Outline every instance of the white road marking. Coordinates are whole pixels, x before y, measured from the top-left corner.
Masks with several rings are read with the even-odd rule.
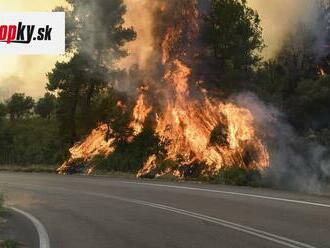
[[[120,181],[121,183],[130,184],[143,185],[157,187],[161,187],[179,189],[191,190],[196,191],[200,191],[216,193],[223,194],[231,195],[248,197],[264,199],[271,200],[286,202],[300,204],[315,206],[320,207],[330,208],[330,205],[321,203],[306,201],[289,199],[287,198],[283,198],[267,196],[260,195],[254,194],[242,193],[229,191],[217,190],[208,189],[192,187],[180,186],[170,185],[164,184],[148,183],[144,183],[124,181]]]
[[[98,193],[87,191],[74,190],[60,187],[48,186],[43,186],[45,188],[67,192],[84,194],[89,196],[100,197],[107,199],[111,199],[126,202],[150,207],[176,213],[205,221],[216,224],[257,237],[282,245],[286,247],[295,248],[315,248],[317,247],[281,236],[257,229],[218,218],[209,216],[194,212],[165,205],[144,201],[133,199],[125,198],[108,194]],[[205,190],[200,188],[193,188],[176,186],[166,185],[162,184],[163,187],[169,187],[184,188],[196,190]],[[222,193],[222,191],[212,190],[210,191],[215,192]],[[49,248],[49,246],[40,246],[40,248]],[[30,184],[23,184],[26,186],[35,186]],[[223,192],[231,194],[236,192],[229,192],[223,191]],[[149,185],[155,185],[148,183],[143,183]],[[248,194],[242,194],[244,195],[251,196]],[[128,183],[133,183],[131,182],[125,182]]]
[[[209,216],[177,208],[169,206],[145,201],[137,200],[126,198],[105,194],[90,192],[84,192],[78,191],[78,192],[92,196],[102,197],[104,198],[122,201],[126,202],[150,207],[176,213],[209,222],[211,223],[220,225],[224,227],[245,233],[266,240],[282,245],[286,247],[295,248],[316,248],[316,247],[284,237],[250,227],[227,221],[222,219]]]
[[[42,223],[40,221],[30,214],[14,207],[8,207],[12,210],[20,214],[21,214],[27,218],[32,222],[36,229],[38,233],[39,239],[39,248],[50,248],[50,244],[48,235],[46,230]]]

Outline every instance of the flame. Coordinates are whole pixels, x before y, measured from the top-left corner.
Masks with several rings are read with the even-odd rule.
[[[190,69],[178,60],[174,60],[174,68],[165,74],[165,79],[175,93],[175,99],[169,98],[164,112],[157,115],[157,123],[156,132],[166,146],[167,155],[166,159],[177,161],[180,157],[182,166],[191,164],[197,161],[207,164],[205,174],[214,174],[220,169],[226,166],[247,166],[261,169],[267,167],[269,162],[269,157],[267,152],[261,141],[257,137],[254,127],[254,119],[250,111],[246,109],[238,107],[231,103],[224,103],[205,98],[201,100],[193,100],[189,98],[188,83],[188,78],[190,73]],[[148,173],[155,168],[156,157],[153,155],[148,160],[143,168],[139,171],[138,177]],[[212,133],[222,123],[224,142],[211,144]],[[253,153],[253,157],[247,162],[249,154]],[[172,174],[178,174],[175,169]]]
[[[157,167],[157,156],[153,154],[154,155],[149,156],[149,157],[144,165],[144,167],[137,173],[137,177],[140,177],[144,175],[148,174]]]
[[[235,166],[263,169],[269,165],[269,154],[256,130],[254,117],[248,109],[240,107],[230,102],[225,102],[209,98],[205,89],[200,89],[200,97],[194,97],[190,96],[190,85],[200,85],[200,82],[190,82],[191,69],[185,59],[198,33],[198,20],[197,1],[190,1],[191,8],[183,8],[181,15],[183,22],[169,25],[160,44],[161,57],[160,59],[164,69],[162,89],[161,109],[156,108],[147,101],[147,94],[157,94],[148,88],[143,89],[137,99],[132,115],[132,120],[129,126],[133,131],[133,139],[142,132],[145,122],[150,114],[154,113],[156,117],[155,124],[155,131],[164,147],[166,155],[151,154],[136,175],[140,177],[150,174],[157,176],[168,174],[178,177],[184,177],[185,168],[198,164],[204,165],[199,173],[206,176],[216,174],[221,168]],[[65,171],[75,160],[83,158],[86,162],[98,154],[110,155],[114,150],[114,139],[105,139],[109,133],[107,125],[103,124],[92,132],[83,142],[76,145],[70,149],[71,158],[61,166],[60,171]],[[159,166],[163,161],[172,162],[171,166]],[[181,44],[181,37],[185,33],[187,44]],[[166,5],[161,5],[161,11],[166,13]],[[117,106],[124,106],[122,102]]]
[[[149,114],[152,110],[152,108],[151,106],[147,106],[145,102],[145,96],[142,94],[140,94],[138,98],[135,106],[133,110],[133,120],[130,125],[130,126],[133,130],[133,135],[136,136],[142,132],[144,123]]]
[[[57,169],[60,174],[65,174],[71,167],[75,166],[77,161],[84,163],[89,161],[96,156],[101,154],[105,156],[109,156],[115,150],[114,143],[115,139],[113,138],[108,139],[109,133],[113,132],[112,131],[107,124],[101,124],[100,126],[93,130],[89,136],[82,142],[77,143],[73,147],[69,149],[70,158],[66,161]],[[89,168],[88,174],[92,173],[92,168]]]
[[[123,102],[119,100],[116,105],[122,112],[126,112],[127,110],[127,106],[126,106],[124,102],[123,104]]]
[[[191,73],[191,69],[181,60],[177,57],[188,55],[184,48],[175,53],[173,49],[177,49],[180,37],[186,28],[184,23],[169,26],[161,44],[162,56],[162,62],[165,68],[164,79],[168,91],[170,96],[166,98],[166,106],[162,113],[157,113],[157,119],[156,132],[164,144],[167,152],[166,159],[176,161],[180,160],[180,166],[190,165],[197,162],[206,164],[206,167],[202,173],[209,174],[214,174],[220,169],[226,166],[236,166],[253,167],[262,169],[268,166],[269,162],[269,155],[261,140],[257,138],[254,123],[254,119],[250,111],[239,107],[231,103],[225,103],[209,99],[206,95],[206,90],[202,90],[203,99],[194,99],[190,97],[189,88],[189,77]],[[186,30],[188,41],[194,40],[199,30],[198,21],[197,1],[191,1],[191,8],[183,9],[181,14],[183,19],[187,20],[190,25],[190,29]],[[138,176],[142,176],[157,168],[157,157],[153,155],[149,157],[143,168],[139,171]],[[182,176],[177,169],[173,169],[172,172],[167,169],[164,173],[171,173],[177,176]],[[212,137],[216,140],[212,142]]]

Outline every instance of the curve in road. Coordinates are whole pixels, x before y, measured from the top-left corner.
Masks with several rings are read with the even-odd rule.
[[[261,189],[240,188],[211,185],[201,185],[185,183],[163,183],[128,180],[121,180],[101,177],[97,178],[69,176],[0,173],[0,188],[4,189],[11,204],[30,212],[43,222],[49,232],[51,247],[77,247],[81,248],[94,247],[228,247],[290,247],[295,248],[330,247],[330,239],[329,235],[330,225],[330,200],[325,197],[313,196]]]

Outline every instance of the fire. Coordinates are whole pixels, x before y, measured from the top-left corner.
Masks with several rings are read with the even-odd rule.
[[[181,14],[182,23],[174,23],[167,28],[158,48],[161,52],[160,60],[163,67],[163,76],[161,94],[157,99],[162,107],[156,107],[147,100],[148,95],[159,94],[147,88],[138,96],[132,115],[132,120],[129,126],[133,131],[133,139],[142,132],[148,116],[155,115],[154,132],[159,138],[164,147],[165,152],[161,154],[151,154],[137,174],[138,178],[149,175],[159,176],[165,174],[181,177],[185,177],[185,171],[190,170],[194,167],[198,168],[199,175],[211,176],[217,173],[221,168],[233,166],[262,169],[266,168],[269,164],[269,155],[265,146],[257,133],[254,118],[249,110],[238,106],[231,102],[226,102],[209,98],[205,89],[196,89],[200,94],[196,97],[192,97],[190,91],[191,85],[197,85],[196,81],[190,83],[192,71],[187,62],[187,58],[198,33],[198,14],[196,1],[189,1],[190,8],[185,8]],[[103,124],[92,132],[90,136],[83,142],[76,145],[70,149],[71,158],[61,166],[60,171],[66,171],[75,160],[83,158],[84,161],[88,161],[94,156],[101,153],[110,156],[115,149],[114,145],[115,139],[107,139],[109,132],[107,125]],[[166,12],[166,7],[162,6],[162,12]],[[182,44],[182,40],[188,43]],[[181,37],[185,35],[185,40]]]
[[[147,174],[151,172],[152,170],[156,169],[157,165],[157,156],[153,154],[153,155],[150,156],[147,160],[143,168],[137,173],[137,177],[142,177],[142,176]]]
[[[246,109],[238,107],[231,103],[224,103],[205,98],[201,100],[189,99],[188,82],[188,78],[191,70],[181,62],[176,59],[173,63],[174,68],[166,73],[165,78],[169,85],[170,90],[174,92],[174,98],[169,98],[164,112],[157,115],[157,123],[156,132],[166,146],[167,155],[166,159],[176,161],[180,158],[182,166],[189,165],[197,162],[207,164],[204,174],[214,174],[220,169],[227,166],[240,166],[257,168],[262,169],[268,166],[269,159],[268,154],[261,141],[257,137],[254,126],[254,119],[251,113]],[[138,176],[142,176],[147,173],[156,168],[157,157],[153,155],[149,157],[144,167],[139,171]],[[173,174],[177,174],[177,170],[173,170]],[[215,137],[213,141],[211,136]]]
[[[113,132],[109,128],[107,124],[101,124],[100,126],[93,130],[89,136],[82,142],[77,143],[69,150],[70,154],[70,158],[61,165],[58,170],[59,174],[64,174],[69,171],[72,167],[81,165],[89,161],[94,157],[101,154],[107,156],[109,156],[115,149],[113,145],[115,140],[114,138],[108,139],[109,133]],[[89,174],[93,171],[89,168]]]
[[[130,125],[130,126],[133,130],[134,137],[141,133],[143,129],[143,125],[150,112],[152,111],[152,107],[147,106],[145,102],[145,96],[142,94],[140,94],[138,98],[135,106],[133,112],[133,120]]]
[[[184,57],[188,54],[184,47],[179,50],[181,37],[185,29],[187,41],[193,41],[198,34],[198,14],[196,1],[191,1],[191,7],[182,11],[182,16],[190,26],[187,30],[185,22],[175,24],[168,27],[161,44],[162,60],[165,69],[164,78],[165,86],[168,93],[165,99],[165,107],[162,113],[157,113],[156,127],[155,131],[165,145],[166,153],[166,160],[177,161],[181,167],[188,167],[195,164],[206,164],[200,173],[208,175],[214,174],[222,168],[228,166],[252,167],[262,169],[269,165],[269,156],[267,151],[255,131],[254,119],[250,111],[230,103],[226,103],[207,98],[207,90],[202,89],[199,97],[194,99],[190,96],[189,87],[189,81],[191,70],[179,57]],[[157,170],[157,159],[156,155],[151,155],[144,166],[137,175],[142,176]],[[181,177],[180,168],[166,168],[163,174],[171,174]],[[182,44],[186,46],[190,44]]]

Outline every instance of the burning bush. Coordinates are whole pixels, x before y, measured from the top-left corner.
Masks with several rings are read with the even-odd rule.
[[[141,165],[143,165],[151,154],[157,154],[160,150],[159,144],[159,140],[151,128],[146,125],[141,132],[134,139],[122,140],[115,144],[115,149],[113,153],[109,156],[98,156],[91,160],[88,164],[96,170],[111,171],[136,172],[141,169]]]

